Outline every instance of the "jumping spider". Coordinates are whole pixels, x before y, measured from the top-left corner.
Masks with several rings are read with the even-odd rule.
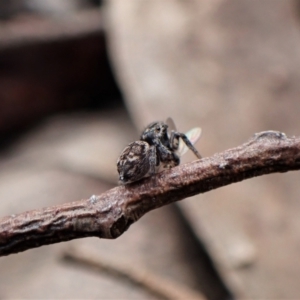
[[[140,140],[134,142],[130,144],[124,149],[117,162],[117,167],[119,175],[119,180],[121,184],[126,184],[134,182],[146,177],[151,176],[163,168],[171,168],[180,164],[180,156],[184,154],[189,148],[200,160],[201,156],[193,145],[199,138],[201,134],[201,128],[194,128],[185,134],[177,131],[176,130],[173,120],[169,118],[166,122],[154,122],[148,125],[141,135]],[[171,131],[168,133],[168,127],[171,127]]]

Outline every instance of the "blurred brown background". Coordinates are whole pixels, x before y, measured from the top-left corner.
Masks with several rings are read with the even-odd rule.
[[[300,87],[300,0],[166,0],[162,1],[118,0],[97,1],[79,0],[0,0],[0,211],[2,216],[23,211],[86,198],[115,186],[117,182],[116,161],[123,148],[138,137],[141,130],[151,121],[173,117],[179,130],[185,132],[193,127],[202,126],[203,135],[197,147],[204,157],[241,144],[258,131],[278,130],[290,135],[299,135]],[[300,299],[300,263],[297,258],[300,248],[300,210],[298,172],[288,174],[272,175],[249,180],[188,199],[146,215],[117,240],[84,239],[40,248],[0,259],[0,298],[54,299],[161,299],[154,292],[125,278],[69,263],[62,259],[63,252],[71,246],[84,252],[93,251],[100,261],[123,264],[146,271],[161,282],[171,282],[174,288],[192,291],[205,299]],[[195,159],[190,153],[182,161]]]

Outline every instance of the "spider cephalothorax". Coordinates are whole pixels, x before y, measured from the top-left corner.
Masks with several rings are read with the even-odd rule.
[[[140,140],[129,144],[123,151],[117,162],[117,167],[119,174],[119,179],[122,184],[126,184],[137,181],[143,178],[154,174],[163,168],[170,168],[179,165],[180,161],[180,156],[187,150],[183,149],[188,147],[200,160],[201,156],[193,145],[199,138],[201,133],[201,128],[195,128],[185,134],[172,130],[168,133],[168,124],[161,122],[153,122],[146,127],[141,136]],[[171,118],[166,121],[175,129],[175,126]],[[186,147],[180,145],[180,139],[182,140]],[[189,141],[187,135],[191,137]]]

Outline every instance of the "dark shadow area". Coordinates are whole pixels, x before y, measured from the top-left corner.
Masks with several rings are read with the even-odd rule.
[[[182,254],[190,264],[191,268],[193,271],[199,283],[198,289],[210,300],[230,300],[235,298],[233,296],[222,280],[220,275],[218,273],[216,268],[203,243],[199,240],[189,224],[183,215],[179,207],[175,203],[174,205],[170,205],[170,209],[176,218],[180,221],[182,230],[179,235],[185,238],[182,244],[184,250]]]
[[[84,37],[80,37],[69,40],[50,42],[28,45],[0,51],[0,82],[1,86],[0,95],[0,148],[7,147],[22,135],[40,124],[45,118],[58,113],[67,113],[79,111],[93,112],[97,110],[103,110],[124,107],[121,94],[114,77],[108,57],[104,33],[95,33]]]

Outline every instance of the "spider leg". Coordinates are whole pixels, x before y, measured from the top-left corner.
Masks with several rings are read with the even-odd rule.
[[[171,135],[171,141],[172,147],[175,139],[176,137],[177,139],[181,138],[189,149],[195,154],[197,158],[201,159],[203,157],[200,154],[187,137],[184,133],[176,132],[172,132]],[[178,149],[178,144],[177,147]],[[172,136],[173,134],[173,138]]]
[[[178,166],[180,163],[180,158],[174,151],[172,154],[172,160],[174,164],[174,166]]]
[[[178,155],[173,151],[172,147],[168,142],[168,147],[161,143],[159,143],[156,147],[157,154],[158,160],[158,165],[163,168],[171,168],[180,164],[180,159]]]
[[[175,151],[178,150],[179,144],[179,136],[176,134],[178,133],[174,131],[174,130],[172,130],[170,136],[170,145],[173,151],[174,149]]]

